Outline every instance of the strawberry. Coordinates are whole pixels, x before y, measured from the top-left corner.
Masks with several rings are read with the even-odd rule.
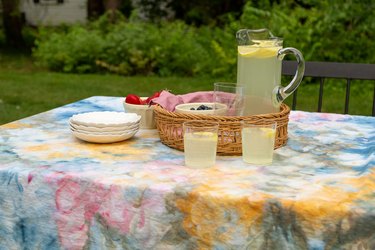
[[[138,95],[132,94],[128,94],[125,99],[125,102],[129,104],[141,105],[144,104],[144,100],[143,102],[140,97]]]

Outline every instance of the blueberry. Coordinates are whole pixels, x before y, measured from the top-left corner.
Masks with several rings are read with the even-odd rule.
[[[212,107],[208,107],[208,106],[201,104],[203,105],[201,105],[195,110],[212,110],[213,108]]]

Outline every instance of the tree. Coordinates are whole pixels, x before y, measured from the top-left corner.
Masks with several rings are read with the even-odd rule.
[[[88,0],[87,3],[87,11],[89,20],[94,20],[101,16],[103,13],[104,15],[104,5],[103,1],[93,0]]]
[[[19,0],[2,0],[3,17],[3,21],[4,31],[6,39],[6,44],[13,47],[22,48],[26,45],[22,36],[22,30],[24,23],[19,7]]]

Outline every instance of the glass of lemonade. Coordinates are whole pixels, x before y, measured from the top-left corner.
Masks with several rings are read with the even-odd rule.
[[[269,124],[256,125],[246,121],[242,121],[242,150],[243,160],[248,163],[258,165],[267,165],[272,164],[275,139],[277,124],[276,122]]]
[[[216,82],[218,83],[214,83],[214,91],[213,96],[214,108],[214,112],[216,115],[237,116],[242,116],[244,107],[244,97],[243,93],[244,89],[242,85],[234,83]]]
[[[215,165],[217,148],[219,122],[203,121],[189,121],[183,123],[184,143],[185,165],[189,167],[196,168],[205,168],[210,167]]]

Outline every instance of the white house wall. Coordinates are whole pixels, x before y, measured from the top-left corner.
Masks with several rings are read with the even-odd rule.
[[[57,1],[51,0],[39,0],[39,3],[36,3],[32,0],[22,0],[21,10],[25,15],[26,23],[33,25],[57,25],[65,23],[66,24],[78,23],[83,23],[87,21],[87,0],[64,0],[63,3],[58,4]]]

